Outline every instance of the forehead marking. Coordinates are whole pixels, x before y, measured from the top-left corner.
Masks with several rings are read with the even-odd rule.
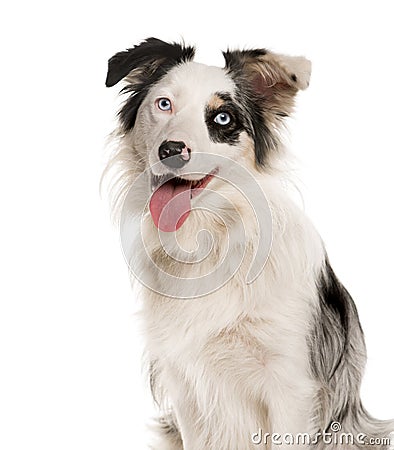
[[[225,104],[225,101],[222,96],[221,97],[218,93],[214,93],[209,100],[207,107],[213,110],[214,110],[218,109]]]

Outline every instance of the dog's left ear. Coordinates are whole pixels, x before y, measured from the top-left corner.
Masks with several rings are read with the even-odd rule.
[[[250,109],[258,113],[253,115],[251,127],[254,131],[256,158],[258,164],[263,165],[268,152],[278,147],[280,139],[278,135],[278,130],[284,118],[290,115],[293,109],[295,96],[298,90],[308,88],[311,71],[311,63],[305,57],[296,57],[277,54],[264,49],[252,50],[223,52],[226,64],[226,69],[233,78],[235,83],[239,88],[239,92],[248,92],[244,101],[249,104]]]
[[[245,75],[249,80],[255,93],[264,97],[269,97],[279,93],[285,91],[289,94],[294,94],[300,89],[305,89],[308,87],[311,73],[311,62],[302,56],[289,56],[274,53],[264,49],[255,49],[257,50],[233,51],[223,52],[226,64],[226,68],[231,72],[235,72]]]

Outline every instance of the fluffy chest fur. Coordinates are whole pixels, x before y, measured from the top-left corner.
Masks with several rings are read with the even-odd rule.
[[[275,231],[270,256],[260,277],[250,285],[244,284],[250,258],[246,257],[234,276],[220,289],[201,298],[187,299],[172,299],[163,297],[150,290],[146,290],[143,314],[148,352],[152,359],[152,379],[159,398],[177,398],[177,404],[187,400],[185,407],[193,409],[192,422],[201,424],[191,439],[203,448],[219,448],[226,436],[232,436],[228,444],[230,448],[252,448],[250,437],[256,429],[274,421],[276,429],[284,428],[282,410],[292,410],[291,429],[313,431],[315,426],[312,420],[316,384],[310,371],[308,339],[314,312],[318,307],[316,277],[324,259],[323,247],[314,229],[290,201],[285,210],[271,202],[274,220],[286,225]],[[182,276],[196,277],[200,274],[193,264],[178,269]],[[252,228],[248,230],[250,249],[254,249],[253,240],[257,232]],[[224,243],[217,234],[215,244],[220,248]],[[234,426],[239,430],[239,435],[234,437]],[[216,444],[206,445],[213,439],[217,439]],[[232,254],[237,251],[236,247],[228,250]]]

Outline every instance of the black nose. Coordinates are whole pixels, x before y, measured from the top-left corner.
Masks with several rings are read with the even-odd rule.
[[[185,143],[181,141],[164,141],[160,146],[158,152],[161,162],[169,167],[174,168],[182,168],[190,159],[191,150],[187,147]]]

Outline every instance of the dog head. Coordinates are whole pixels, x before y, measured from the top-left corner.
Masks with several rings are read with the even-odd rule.
[[[127,97],[119,112],[121,148],[116,161],[122,160],[124,174],[128,173],[131,178],[123,184],[125,190],[138,172],[149,171],[151,192],[150,209],[154,224],[163,231],[175,231],[184,223],[190,212],[193,198],[197,200],[208,184],[213,185],[222,175],[224,161],[235,161],[251,170],[261,172],[269,168],[272,157],[280,147],[280,130],[283,119],[291,113],[297,91],[308,87],[310,74],[310,63],[305,58],[279,55],[263,49],[224,52],[225,68],[211,67],[193,62],[194,48],[178,44],[170,44],[154,38],[150,38],[139,45],[114,55],[109,61],[106,84],[109,88],[122,81],[124,85],[122,91]]]

